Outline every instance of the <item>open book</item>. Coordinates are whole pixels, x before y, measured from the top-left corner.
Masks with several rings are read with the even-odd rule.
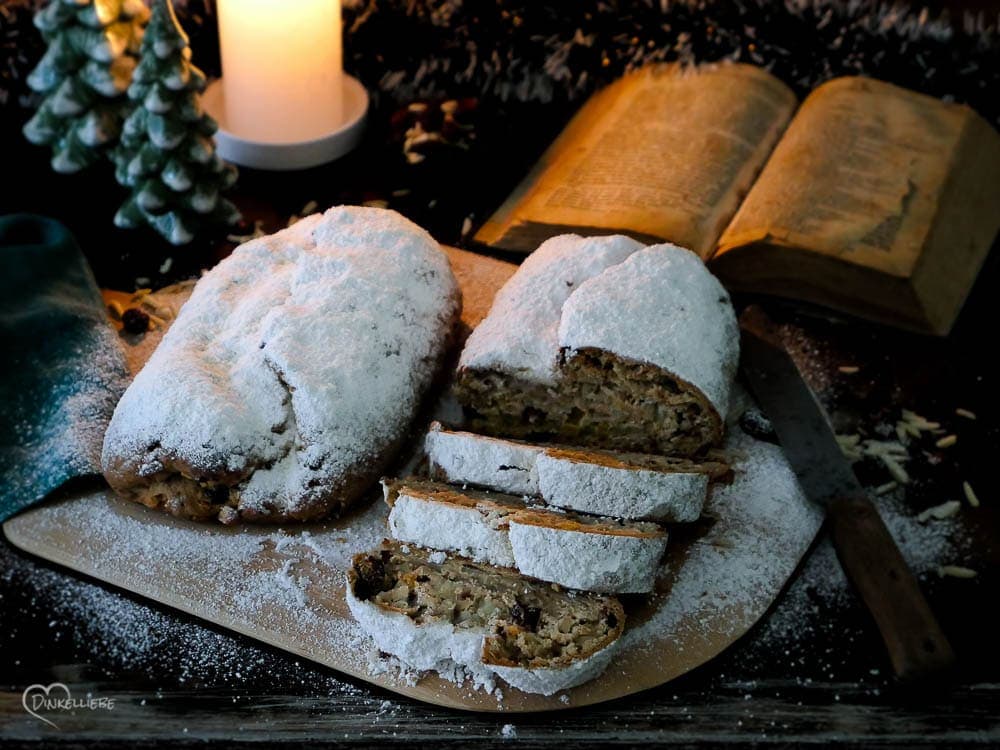
[[[833,79],[814,90],[800,106],[790,89],[766,71],[749,65],[729,64],[684,71],[674,66],[649,67],[620,80],[591,97],[519,187],[475,236],[478,242],[501,249],[530,252],[548,237],[562,233],[624,233],[645,241],[669,241],[696,251],[731,289],[801,299],[917,331],[947,334],[1000,228],[1000,135],[972,110],[871,79],[852,77]]]

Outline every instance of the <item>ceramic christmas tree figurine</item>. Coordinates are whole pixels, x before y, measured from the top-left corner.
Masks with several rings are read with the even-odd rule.
[[[201,110],[198,96],[205,87],[205,75],[190,63],[190,50],[187,37],[179,25],[169,0],[153,0],[151,18],[143,39],[139,63],[133,74],[127,97],[136,105],[122,127],[119,147],[114,152],[117,181],[131,189],[131,195],[115,215],[115,224],[126,229],[148,224],[175,245],[187,244],[203,229],[228,227],[240,220],[239,211],[220,194],[236,181],[236,170],[217,156],[212,136],[217,128],[216,122]]]
[[[131,78],[142,36],[142,25],[150,14],[141,0],[52,0],[34,15],[34,22],[48,44],[46,53],[26,81],[34,91],[45,95],[37,112],[25,126],[23,132],[30,142],[52,147],[52,166],[55,171],[65,173],[77,172],[100,159],[103,151],[117,140],[128,103],[125,94]]]

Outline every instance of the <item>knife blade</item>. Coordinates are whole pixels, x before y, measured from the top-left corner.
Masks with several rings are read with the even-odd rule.
[[[783,344],[775,324],[759,306],[750,305],[740,317],[742,340],[741,368],[758,403],[768,417],[805,496],[825,509],[832,540],[845,573],[873,616],[889,654],[894,671],[901,680],[915,681],[952,667],[955,657],[950,645],[892,537],[843,454],[823,408],[803,379]]]

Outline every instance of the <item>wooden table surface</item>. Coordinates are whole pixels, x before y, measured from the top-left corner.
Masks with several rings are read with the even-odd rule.
[[[959,432],[959,442],[948,450],[937,450],[930,436],[912,448],[913,485],[880,499],[959,657],[956,673],[929,686],[896,686],[876,630],[839,576],[830,547],[822,540],[766,620],[719,659],[662,688],[605,705],[553,715],[502,717],[449,712],[409,701],[62,571],[0,543],[0,741],[3,747],[132,747],[174,742],[232,747],[259,743],[376,746],[414,743],[433,745],[620,746],[723,744],[736,746],[839,742],[890,747],[1000,744],[1000,659],[993,606],[1000,593],[1000,513],[993,468],[1000,448],[994,297],[1000,275],[995,251],[952,337],[934,341],[860,324],[832,321],[773,306],[811,383],[819,390],[842,434],[893,423],[906,407]],[[503,151],[468,162],[434,162],[430,170],[409,170],[388,153],[377,128],[362,151],[341,164],[302,175],[244,174],[236,199],[244,212],[273,230],[310,199],[321,205],[386,198],[407,189],[393,204],[431,227],[442,241],[459,243],[464,218],[479,222],[506,192],[560,123],[551,122],[525,138],[520,159],[505,163]],[[4,210],[31,210],[64,219],[76,233],[104,286],[164,285],[209,264],[226,246],[174,250],[144,234],[118,233],[108,227],[116,197],[91,186],[92,177],[53,178],[1,191]],[[114,709],[59,712],[57,730],[28,715],[21,704],[26,685],[64,682],[77,697],[113,698]],[[961,481],[971,482],[983,504],[947,521],[918,524],[913,517],[923,509],[961,496]],[[863,483],[873,487],[888,481],[883,467],[869,460],[858,467]],[[974,579],[940,578],[934,572],[941,564],[962,564],[979,572]],[[18,157],[24,170],[44,175],[44,155],[27,148]],[[974,411],[975,421],[955,416],[956,407]],[[474,175],[469,185],[457,184],[456,174]],[[844,365],[860,367],[855,375],[839,371]]]

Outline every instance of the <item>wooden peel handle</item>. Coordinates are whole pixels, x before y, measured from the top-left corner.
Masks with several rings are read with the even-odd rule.
[[[956,657],[920,589],[918,583],[872,503],[867,498],[845,498],[834,501],[828,509],[828,521],[838,557],[849,578],[873,615],[889,653],[895,672],[900,679],[910,681],[943,671],[953,665]]]

